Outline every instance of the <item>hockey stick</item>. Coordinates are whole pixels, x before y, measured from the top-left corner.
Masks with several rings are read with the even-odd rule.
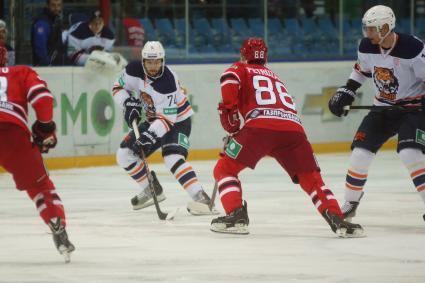
[[[344,106],[343,110],[345,111],[354,110],[381,110],[379,111],[387,110],[403,110],[407,111],[416,110],[422,110],[422,106],[406,106],[401,105],[381,106],[376,106],[372,105],[368,106],[354,106],[346,105],[348,106]]]
[[[157,197],[154,188],[152,181],[152,176],[149,169],[145,154],[144,153],[143,148],[141,151],[142,159],[144,163],[146,169],[149,186],[149,188],[153,198],[156,211],[160,220],[173,220],[177,211],[175,211],[171,213],[165,213],[161,211]],[[133,120],[132,124],[133,130],[135,134],[136,139],[140,139],[140,134],[136,120]]]
[[[215,182],[213,192],[212,192],[210,204],[208,205],[210,210],[212,211],[212,208],[214,205],[215,200],[218,188],[218,184],[219,183]],[[224,143],[222,151],[218,154],[221,156],[225,154],[224,153],[226,149],[228,144],[233,136],[233,134],[230,134],[226,136],[223,138],[223,140]]]
[[[213,191],[212,193],[210,202],[208,206],[210,211],[212,211],[212,209],[214,205],[215,200],[217,192],[218,186],[217,182],[215,182]]]

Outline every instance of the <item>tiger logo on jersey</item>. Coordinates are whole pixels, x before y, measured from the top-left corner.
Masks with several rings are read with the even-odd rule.
[[[390,101],[396,101],[396,95],[398,91],[399,85],[398,79],[394,76],[394,69],[390,69],[381,67],[374,67],[374,71],[373,76],[374,82],[379,91],[379,98]]]

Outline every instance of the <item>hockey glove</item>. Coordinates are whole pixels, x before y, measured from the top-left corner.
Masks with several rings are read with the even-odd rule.
[[[47,123],[43,123],[39,121],[36,121],[32,126],[32,135],[34,144],[38,146],[39,148],[41,153],[48,153],[49,149],[53,148],[56,146],[57,142],[57,138],[55,133],[56,129],[56,125],[54,121],[49,122]]]
[[[341,117],[342,115],[346,116],[348,112],[344,110],[344,106],[350,105],[352,104],[354,100],[356,95],[354,91],[351,90],[344,86],[337,89],[336,94],[332,96],[332,97],[329,101],[328,106],[331,112],[336,116]]]
[[[131,129],[132,125],[133,120],[136,120],[137,124],[139,123],[141,119],[141,115],[142,103],[140,100],[131,96],[125,100],[124,103],[124,117],[127,124]]]
[[[231,109],[226,108],[224,104],[220,102],[218,106],[218,110],[220,118],[220,121],[224,130],[231,134],[235,133],[239,131],[240,125],[240,121],[237,107],[235,107]]]
[[[142,150],[145,156],[149,154],[153,146],[157,141],[157,137],[155,133],[150,131],[146,131],[142,133],[141,134],[138,140],[137,138],[135,141],[130,147],[134,154],[139,156],[142,157]]]

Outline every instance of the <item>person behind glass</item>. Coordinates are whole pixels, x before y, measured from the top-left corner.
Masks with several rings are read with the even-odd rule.
[[[15,52],[13,48],[7,43],[7,28],[6,23],[2,20],[0,20],[0,46],[5,48],[7,52],[7,56],[6,58],[7,62],[4,64],[7,66],[11,66],[15,65]]]
[[[62,40],[63,23],[62,20],[62,10],[63,4],[62,0],[46,0],[46,6],[43,11],[33,22],[31,30],[31,40],[33,55],[33,64],[37,66],[64,65],[66,62],[65,45]]]
[[[114,35],[110,28],[105,25],[100,11],[94,11],[89,21],[75,24],[71,29],[72,30],[68,38],[68,56],[73,65],[83,66],[92,52],[96,50],[111,52],[115,40]]]

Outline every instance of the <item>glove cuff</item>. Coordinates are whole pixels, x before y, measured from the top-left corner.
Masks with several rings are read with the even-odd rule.
[[[356,98],[356,92],[354,92],[354,91],[350,89],[345,86],[341,86],[343,87],[338,88],[336,92],[338,93],[339,92],[347,94],[354,98]]]
[[[56,129],[56,125],[54,121],[49,122],[45,123],[38,121],[36,121],[34,125],[34,128],[35,126],[37,130],[43,133],[51,133],[55,131]]]

